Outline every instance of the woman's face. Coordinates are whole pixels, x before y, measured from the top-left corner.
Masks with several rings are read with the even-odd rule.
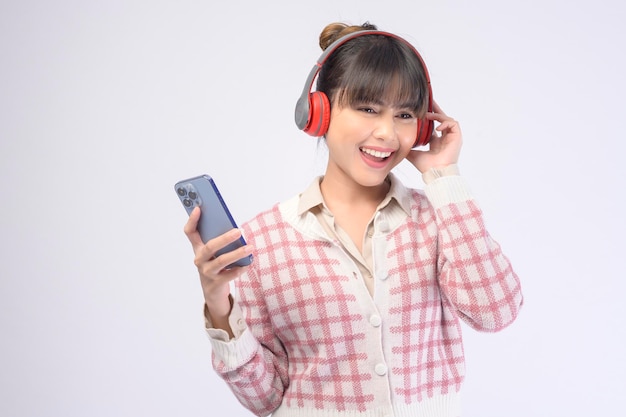
[[[381,101],[376,103],[364,103],[342,106],[335,103],[331,108],[330,124],[326,136],[329,153],[329,159],[326,175],[341,180],[351,182],[358,186],[367,187],[377,186],[383,183],[389,172],[407,156],[416,139],[417,127],[417,118],[411,107]]]

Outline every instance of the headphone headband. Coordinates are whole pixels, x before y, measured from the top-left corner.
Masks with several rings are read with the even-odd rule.
[[[423,68],[428,86],[428,111],[432,111],[432,92],[428,70],[421,56],[415,48],[407,41],[403,38],[397,35],[388,32],[376,30],[362,30],[345,35],[336,40],[324,50],[311,70],[307,78],[302,92],[296,104],[295,113],[295,122],[298,128],[314,136],[323,136],[328,126],[330,115],[330,104],[326,95],[322,93],[311,93],[313,83],[323,65],[331,54],[341,46],[347,42],[358,37],[369,35],[381,35],[397,39],[409,46],[419,60]],[[418,125],[418,137],[416,141],[416,145],[423,145],[427,143],[432,132],[432,120],[428,124],[429,131],[427,136],[423,136]],[[319,107],[320,111],[316,111]]]
[[[378,34],[397,38],[397,36],[390,33],[374,30],[364,30],[351,33],[343,36],[336,40],[327,47],[320,56],[308,75],[302,92],[296,104],[295,121],[299,129],[303,130],[306,126],[309,119],[309,96],[315,79],[321,68],[331,54],[342,45],[348,41],[361,36]]]

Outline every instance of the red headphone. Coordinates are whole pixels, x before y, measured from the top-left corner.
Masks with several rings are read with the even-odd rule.
[[[296,104],[295,113],[295,122],[299,129],[312,136],[321,137],[326,133],[330,122],[330,103],[326,94],[318,91],[311,91],[313,83],[321,68],[328,58],[335,50],[346,42],[355,38],[366,35],[383,35],[400,40],[410,47],[418,58],[422,65],[428,86],[428,103],[427,108],[430,113],[433,108],[432,91],[429,74],[423,59],[414,47],[404,39],[391,33],[375,30],[364,30],[347,34],[333,42],[322,54],[308,75],[303,91]],[[417,136],[413,147],[426,145],[430,140],[434,127],[434,121],[426,119],[417,119]]]

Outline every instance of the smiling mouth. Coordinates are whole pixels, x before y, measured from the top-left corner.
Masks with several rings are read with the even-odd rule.
[[[360,148],[360,151],[365,154],[371,157],[376,158],[380,160],[384,160],[391,156],[392,152],[383,152],[371,149],[365,148]]]

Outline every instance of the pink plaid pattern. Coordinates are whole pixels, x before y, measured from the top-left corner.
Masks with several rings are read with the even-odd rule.
[[[460,326],[457,315],[478,330],[497,331],[513,321],[521,305],[522,299],[519,282],[508,261],[484,229],[481,212],[472,201],[448,205],[435,212],[421,192],[413,191],[412,216],[386,235],[384,241],[384,268],[386,292],[377,287],[375,306],[349,258],[334,242],[311,238],[304,224],[294,225],[284,220],[278,207],[261,214],[244,226],[245,236],[256,248],[254,265],[238,282],[239,301],[250,330],[258,342],[257,351],[232,370],[216,359],[216,369],[229,384],[243,405],[258,415],[267,415],[282,404],[290,409],[360,412],[376,409],[391,409],[394,403],[412,404],[458,391],[464,377],[464,360]],[[369,319],[374,313],[381,318],[382,326]]]
[[[393,345],[392,352],[396,360],[392,371],[403,382],[396,387],[396,392],[407,404],[421,401],[424,395],[431,397],[437,394],[447,394],[450,390],[458,391],[464,375],[464,361],[460,326],[441,292],[436,272],[442,265],[438,262],[437,253],[439,242],[436,218],[424,199],[420,199],[417,192],[414,196],[415,205],[412,210],[420,214],[416,218],[412,218],[388,237],[388,260],[398,259],[388,273],[399,276],[390,290],[391,296],[396,299],[389,311],[391,322],[390,333],[401,342]]]

